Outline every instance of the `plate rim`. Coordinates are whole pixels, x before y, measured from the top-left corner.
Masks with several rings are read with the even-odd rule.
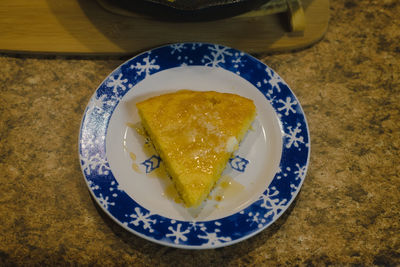
[[[83,176],[89,191],[92,197],[100,207],[102,211],[106,213],[116,223],[126,230],[138,236],[147,240],[161,245],[184,249],[212,249],[232,245],[254,236],[269,227],[272,223],[276,222],[291,205],[296,198],[302,187],[309,167],[311,151],[311,143],[308,123],[303,109],[297,97],[287,84],[273,69],[263,62],[251,55],[240,50],[223,45],[203,42],[183,42],[179,43],[168,44],[153,48],[138,54],[124,61],[104,78],[91,96],[82,116],[80,125],[80,129],[78,137],[78,147],[79,159]],[[95,194],[91,187],[91,183],[85,173],[85,169],[82,163],[82,154],[81,154],[83,126],[88,114],[88,109],[91,102],[97,95],[102,85],[104,85],[108,79],[124,66],[133,60],[157,50],[158,51],[167,48],[171,48],[175,45],[192,45],[209,46],[226,48],[239,53],[263,66],[266,70],[268,69],[279,78],[280,82],[284,84],[296,103],[296,107],[302,117],[306,131],[305,134],[307,141],[306,145],[307,149],[307,155],[303,169],[304,175],[301,179],[296,189],[289,200],[276,216],[261,227],[252,231],[251,232],[233,240],[207,246],[178,244],[173,242],[167,242],[163,239],[156,239],[135,230],[123,223],[106,208],[104,207],[102,202]],[[260,200],[260,198],[244,207],[241,211],[225,217],[213,220],[200,222],[216,222],[223,219],[240,213]],[[113,113],[119,102],[113,108],[109,116],[104,137],[107,136],[109,122]],[[241,78],[245,79],[252,84],[264,95],[266,95],[250,81],[239,74]],[[284,149],[282,148],[279,166],[281,165]],[[281,128],[283,127],[281,119],[277,114],[279,124]],[[286,133],[282,128],[282,138],[284,139]],[[276,178],[277,172],[272,179],[271,184]],[[175,219],[169,219],[174,222],[173,224],[177,225]],[[276,108],[270,103],[276,113]],[[166,68],[158,71],[162,71],[171,68]],[[283,139],[282,146],[286,145]],[[104,138],[104,149],[106,141]],[[269,186],[265,187],[269,190]],[[137,205],[141,205],[135,201]],[[233,71],[223,68],[228,71]],[[233,72],[236,76],[238,74]],[[130,89],[125,92],[126,94]],[[144,79],[137,82],[141,82]]]

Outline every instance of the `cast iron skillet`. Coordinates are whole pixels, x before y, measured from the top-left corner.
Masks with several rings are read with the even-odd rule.
[[[146,1],[155,3],[171,7],[175,9],[182,10],[191,11],[205,9],[205,8],[220,7],[233,5],[241,3],[251,4],[256,1],[248,0],[144,0]]]
[[[237,15],[256,8],[271,0],[113,0],[113,2],[123,8],[138,12],[145,13],[145,14],[159,19],[177,21],[188,20],[192,21],[195,20],[203,20],[218,19]]]

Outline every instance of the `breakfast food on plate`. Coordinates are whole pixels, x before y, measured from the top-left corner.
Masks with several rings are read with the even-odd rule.
[[[210,91],[204,92],[185,90],[153,97],[136,104],[143,125],[161,158],[180,196],[187,207],[196,207],[206,198],[221,175],[229,159],[250,127],[256,115],[256,108],[252,100],[243,97],[235,94],[221,93]]]

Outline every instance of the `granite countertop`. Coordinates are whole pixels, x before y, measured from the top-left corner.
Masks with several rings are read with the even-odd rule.
[[[127,58],[92,58],[0,54],[0,185],[0,265],[145,265],[149,266],[180,265],[243,265],[372,265],[391,266],[400,265],[400,22],[400,3],[396,0],[379,0],[371,1],[339,0],[331,2],[331,19],[329,29],[323,40],[311,47],[302,51],[269,55],[256,55],[280,74],[295,92],[306,114],[311,134],[311,154],[309,170],[300,194],[288,211],[271,226],[254,237],[229,247],[212,250],[193,251],[166,247],[149,242],[125,231],[105,215],[92,200],[81,173],[77,152],[79,127],[84,109],[95,89],[109,73]]]

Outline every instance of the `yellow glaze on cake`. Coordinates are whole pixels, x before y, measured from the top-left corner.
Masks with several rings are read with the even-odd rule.
[[[168,172],[172,178],[177,190],[187,207],[196,207],[206,198],[219,178],[233,152],[237,149],[238,145],[245,135],[256,115],[256,108],[252,100],[234,94],[211,92],[200,92],[185,90],[153,97],[136,104],[143,125],[165,165]]]

